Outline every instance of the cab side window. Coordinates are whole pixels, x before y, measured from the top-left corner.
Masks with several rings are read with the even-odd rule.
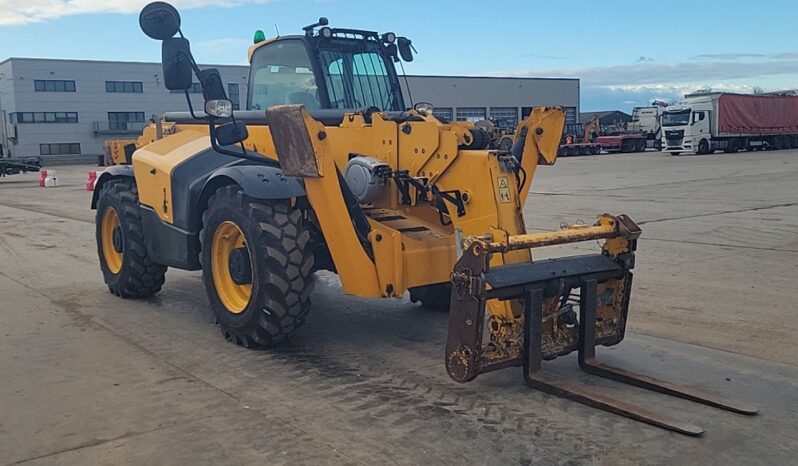
[[[700,112],[694,112],[693,115],[693,121],[692,123],[694,124],[705,119],[705,113],[707,113],[702,111]]]

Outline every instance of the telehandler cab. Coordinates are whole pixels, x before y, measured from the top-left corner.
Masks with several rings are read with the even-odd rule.
[[[167,89],[188,91],[196,74],[205,98],[204,113],[193,109],[188,98],[189,112],[167,113],[147,127],[137,142],[125,148],[127,164],[113,166],[99,177],[91,206],[97,210],[96,232],[100,262],[105,281],[113,293],[124,298],[147,297],[161,290],[167,267],[202,271],[203,282],[222,333],[228,340],[246,347],[266,347],[282,343],[301,327],[309,310],[314,271],[324,269],[338,273],[345,293],[374,298],[410,296],[428,307],[450,308],[445,367],[452,380],[465,383],[486,372],[509,366],[522,366],[527,384],[535,388],[691,436],[704,430],[541,373],[541,361],[578,351],[580,367],[591,373],[741,413],[756,411],[688,389],[599,363],[595,359],[595,345],[615,345],[624,338],[639,228],[626,215],[600,215],[594,225],[565,225],[561,231],[528,233],[522,213],[537,166],[554,164],[565,118],[562,107],[537,108],[519,126],[511,152],[485,150],[489,138],[468,123],[438,121],[427,103],[407,111],[394,62],[413,60],[412,41],[391,33],[329,28],[326,18],[304,28],[305,34],[257,41],[249,50],[250,72],[246,110],[233,111],[217,69],[199,69],[182,34],[178,12],[169,4],[155,1],[142,10],[139,23],[147,35],[162,42],[163,78]],[[531,249],[590,240],[604,240],[597,254],[533,261]]]

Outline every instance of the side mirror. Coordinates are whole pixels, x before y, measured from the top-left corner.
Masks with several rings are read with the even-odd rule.
[[[413,62],[412,41],[405,37],[398,37],[398,47],[399,53],[403,61],[408,62]]]
[[[150,37],[157,40],[164,40],[172,37],[180,30],[181,20],[178,11],[171,5],[165,2],[157,1],[149,4],[143,8],[140,14],[139,21],[140,27],[145,34]]]
[[[248,138],[248,131],[244,122],[238,121],[231,121],[218,126],[214,128],[215,138],[219,145],[226,146],[237,144],[242,142]]]
[[[189,90],[192,86],[192,62],[189,41],[184,38],[166,38],[162,44],[162,61],[164,81],[165,87],[170,90]]]
[[[209,68],[199,72],[198,76],[202,89],[205,101],[220,100],[227,100],[224,84],[219,70],[214,68]]]

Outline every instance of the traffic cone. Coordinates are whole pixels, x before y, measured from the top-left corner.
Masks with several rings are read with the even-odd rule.
[[[45,185],[45,180],[47,177],[47,170],[40,170],[40,174],[39,185],[40,187],[44,187]]]

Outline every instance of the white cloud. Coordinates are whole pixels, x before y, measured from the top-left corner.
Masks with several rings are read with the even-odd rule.
[[[619,91],[627,93],[650,93],[673,94],[681,95],[691,93],[703,89],[709,89],[716,91],[743,93],[749,93],[752,89],[751,85],[719,82],[718,83],[705,85],[691,84],[666,84],[644,85],[631,85],[601,86],[604,88],[613,91]]]
[[[84,14],[109,13],[136,13],[150,1],[146,0],[0,0],[0,26],[26,24],[53,20],[61,17]],[[250,3],[265,3],[271,0],[170,0],[177,8],[195,8],[207,6],[219,7]]]
[[[600,87],[643,86],[647,87],[703,84],[744,79],[755,79],[771,76],[798,74],[798,59],[785,58],[760,62],[728,61],[697,61],[666,63],[640,63],[623,65],[571,68],[553,68],[533,70],[527,69],[495,72],[489,74],[500,76],[530,76],[579,77],[584,85]]]

